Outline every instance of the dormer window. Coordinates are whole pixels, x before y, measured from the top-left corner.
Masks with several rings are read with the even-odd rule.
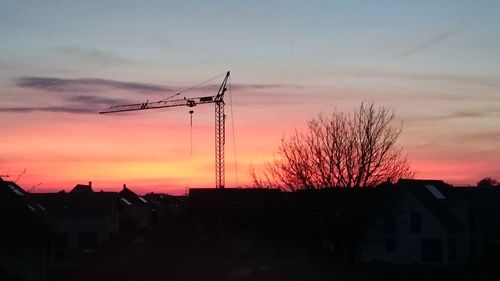
[[[8,184],[9,187],[13,193],[19,196],[23,196],[25,195],[14,186],[15,185]]]
[[[426,189],[430,192],[431,192],[433,196],[437,199],[445,199],[445,196],[433,185],[425,185]]]
[[[131,202],[126,199],[122,197],[120,197],[121,201],[127,205],[130,206],[132,205]]]

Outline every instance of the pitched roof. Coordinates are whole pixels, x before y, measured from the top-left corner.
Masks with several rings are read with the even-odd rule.
[[[123,202],[127,205],[129,205],[128,203],[135,205],[145,205],[149,202],[144,198],[145,197],[139,196],[134,192],[128,188],[124,185],[122,190],[118,193],[120,197],[122,202]]]
[[[8,187],[8,190],[14,194],[18,196],[23,196],[27,194],[27,192],[14,182],[10,181],[3,181],[2,179],[1,183],[2,182],[4,186]]]
[[[42,193],[30,194],[26,199],[34,206],[43,206],[45,209],[48,216],[56,217],[77,216],[97,216],[110,214],[117,203],[118,197],[116,192],[94,192],[92,193]]]
[[[88,182],[90,183],[87,185],[81,184],[77,184],[70,192],[70,193],[74,193],[87,194],[95,192],[92,189],[92,182]]]
[[[14,183],[6,181],[0,180],[0,220],[2,223],[2,231],[0,231],[0,239],[3,241],[27,243],[39,241],[45,237],[47,230],[39,218],[39,210],[29,204],[25,200],[26,198],[24,190]],[[22,196],[18,193],[22,191]]]
[[[463,231],[465,228],[463,224],[453,215],[446,205],[450,201],[453,196],[454,191],[451,186],[440,180],[426,180],[400,179],[395,187],[402,188],[407,188],[432,214],[441,224],[451,231]]]

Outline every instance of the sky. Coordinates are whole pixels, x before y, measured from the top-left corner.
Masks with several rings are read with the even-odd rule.
[[[363,101],[394,108],[398,122],[404,122],[400,142],[418,178],[441,179],[453,184],[474,184],[485,176],[500,179],[500,36],[500,1],[354,1],[68,1],[24,1],[2,0],[0,6],[0,175],[8,175],[26,189],[40,191],[68,190],[78,183],[92,181],[95,189],[118,190],[124,184],[140,193],[152,191],[182,194],[189,187],[211,187],[215,186],[214,163],[214,106],[210,104],[195,107],[191,129],[188,108],[183,107],[108,115],[97,114],[109,106],[160,100],[213,77],[207,86],[185,92],[180,97],[215,95],[213,86],[221,84],[225,71],[231,70],[230,89],[226,94],[226,187],[249,186],[249,167],[260,168],[275,155],[280,139],[296,130],[303,130],[310,118],[337,110],[350,112]]]

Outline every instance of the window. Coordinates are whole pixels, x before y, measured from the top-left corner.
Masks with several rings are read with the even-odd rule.
[[[444,195],[433,185],[425,185],[425,186],[429,192],[431,192],[433,196],[437,199],[445,199]]]
[[[385,242],[385,251],[389,253],[393,253],[396,252],[396,243],[395,239],[386,239]]]
[[[131,206],[132,205],[131,202],[126,199],[122,197],[120,197],[121,201],[125,203],[127,206]]]
[[[35,208],[33,208],[30,204],[26,204],[26,205],[31,211],[35,212],[36,211]]]
[[[421,244],[421,252],[422,262],[442,262],[442,241],[439,239],[422,239]]]
[[[410,217],[410,229],[411,233],[421,233],[422,231],[422,220],[421,213],[417,211],[413,211],[415,212],[411,212]]]
[[[14,186],[15,185],[8,184],[8,185],[12,192],[13,192],[17,195],[19,196],[23,196],[25,195]]]
[[[456,239],[452,238],[451,238],[449,239],[448,240],[448,261],[452,262],[456,261],[457,253],[456,243]]]

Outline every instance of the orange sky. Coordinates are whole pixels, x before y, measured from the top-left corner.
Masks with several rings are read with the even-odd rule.
[[[183,193],[187,187],[214,187],[214,104],[196,106],[193,118],[193,155],[190,151],[190,133],[188,108],[180,107],[167,110],[156,110],[108,115],[41,112],[2,114],[4,133],[0,141],[5,149],[2,155],[2,172],[14,177],[26,168],[26,173],[19,179],[19,184],[27,189],[41,183],[36,191],[53,191],[70,188],[76,184],[92,181],[97,190],[118,190],[123,183],[141,193],[149,191]],[[233,139],[231,109],[227,95],[226,158],[226,187],[250,185],[248,173],[250,165],[260,168],[265,161],[271,160],[281,137],[297,129],[305,128],[306,120],[316,116],[316,112],[327,112],[331,104],[336,104],[337,109],[351,111],[366,93],[339,89],[305,89],[300,86],[266,89],[247,89],[232,93],[235,140]],[[481,126],[488,128],[487,122],[477,126],[467,118],[457,121],[453,118],[439,117],[432,119],[415,116],[410,105],[402,104],[394,105],[387,101],[378,104],[394,106],[399,119],[404,121],[404,131],[400,140],[418,177],[443,179],[455,184],[473,184],[483,176],[496,176],[495,165],[499,155],[495,141],[479,135],[461,135],[452,126],[471,126],[467,131],[481,130]],[[263,93],[276,96],[273,103],[259,100]],[[297,95],[307,95],[305,91],[311,93],[307,103],[293,97]],[[333,91],[333,96],[315,96],[314,92]],[[280,94],[285,91],[291,96],[290,100],[280,100]],[[235,168],[234,147],[236,151],[237,175]],[[348,96],[338,102],[338,96]]]

